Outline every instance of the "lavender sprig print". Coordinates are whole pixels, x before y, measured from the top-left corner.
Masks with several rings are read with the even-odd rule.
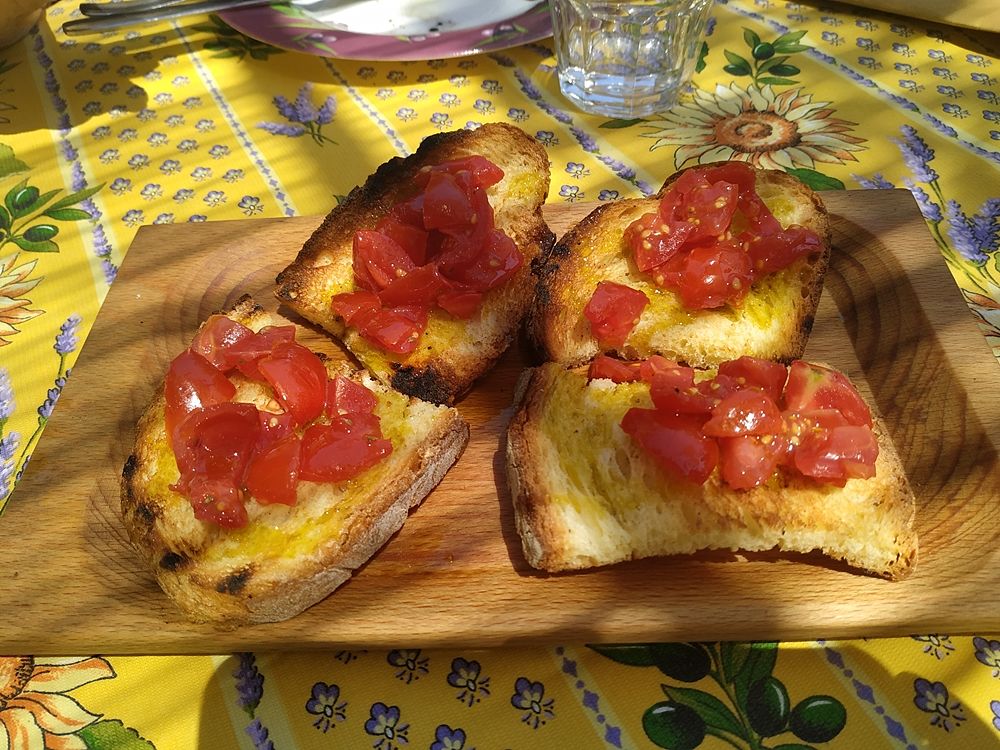
[[[935,157],[935,152],[912,126],[904,124],[901,128],[902,138],[892,139],[901,152],[903,160],[913,177],[903,179],[904,183],[914,197],[945,259],[957,277],[966,277],[978,292],[990,298],[1000,289],[1000,215],[1000,198],[988,198],[974,215],[968,216],[956,200],[945,196],[940,185],[938,174],[931,164]],[[894,186],[879,173],[872,178],[855,177],[864,188],[890,188]],[[922,183],[929,188],[929,192],[917,183]]]
[[[17,479],[21,476],[31,456],[32,451],[53,412],[55,406],[73,370],[67,366],[68,356],[75,351],[78,345],[77,330],[82,321],[82,317],[74,313],[61,324],[59,332],[55,337],[53,348],[59,356],[59,363],[57,373],[53,382],[53,387],[48,389],[45,400],[37,409],[38,416],[36,428],[22,447],[18,463]]]
[[[0,512],[1,514],[13,490],[16,463],[15,457],[20,439],[19,433],[12,431],[5,433],[7,421],[13,413],[15,405],[13,391],[8,371],[4,368],[0,368]]]
[[[263,695],[263,686],[264,678],[256,666],[254,653],[241,653],[238,655],[239,663],[237,669],[232,673],[235,678],[239,705],[252,719]]]
[[[323,126],[332,122],[336,113],[336,100],[332,95],[327,97],[319,107],[312,100],[313,83],[307,82],[299,90],[294,101],[289,101],[285,96],[277,95],[272,100],[278,112],[287,122],[262,121],[256,126],[274,135],[281,135],[289,137],[300,137],[307,134],[320,146],[329,143],[336,145],[335,141],[322,133]]]
[[[897,145],[901,152],[905,163],[918,181],[930,184],[938,180],[938,175],[929,163],[934,159],[935,153],[917,133],[916,129],[909,125],[904,125],[900,128],[903,134],[903,139],[890,139]]]
[[[236,683],[238,705],[248,714],[251,720],[244,730],[250,738],[256,750],[274,750],[274,746],[269,737],[268,728],[254,716],[263,696],[263,688],[264,678],[257,667],[254,653],[245,652],[238,654],[238,666],[232,673]]]

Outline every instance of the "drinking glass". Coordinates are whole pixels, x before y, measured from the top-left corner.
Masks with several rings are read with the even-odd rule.
[[[673,107],[694,70],[713,0],[635,0],[623,2],[612,0],[550,0],[554,40],[561,91],[572,103],[585,112],[623,118],[641,117]]]

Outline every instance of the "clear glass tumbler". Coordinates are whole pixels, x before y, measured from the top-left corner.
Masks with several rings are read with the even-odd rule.
[[[668,109],[675,104],[682,89],[693,74],[712,0],[639,0],[620,2],[613,0],[550,0],[554,39],[561,92],[576,106],[586,112],[622,118],[640,117]]]

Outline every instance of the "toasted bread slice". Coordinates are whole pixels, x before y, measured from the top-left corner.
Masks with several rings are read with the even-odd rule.
[[[493,365],[512,341],[534,297],[534,279],[530,270],[531,262],[549,250],[555,238],[542,218],[541,209],[549,189],[549,165],[544,148],[518,128],[500,123],[490,123],[479,128],[435,134],[425,139],[413,156],[389,160],[333,210],[305,244],[295,261],[277,276],[277,297],[298,313],[338,337],[372,374],[400,391],[436,403],[450,403]],[[472,155],[483,155],[503,170],[504,178],[486,191],[494,211],[496,225],[515,242],[525,261],[512,280],[487,293],[478,312],[470,320],[459,320],[438,309],[431,310],[428,326],[416,350],[407,355],[393,355],[369,343],[331,311],[330,302],[334,294],[353,291],[352,244],[355,230],[374,228],[395,204],[415,194],[414,176],[422,167]]]
[[[296,505],[261,504],[252,498],[247,501],[249,521],[243,528],[225,529],[196,519],[189,500],[169,488],[180,476],[166,433],[164,418],[165,401],[161,388],[139,422],[134,451],[125,464],[122,482],[122,514],[129,537],[162,588],[191,620],[236,624],[286,620],[319,601],[343,583],[403,525],[409,511],[421,503],[457,459],[468,440],[468,426],[453,408],[434,405],[397,393],[344,363],[327,363],[330,374],[340,373],[361,381],[376,394],[383,435],[393,443],[392,454],[353,479],[337,483],[300,482]],[[255,330],[276,321],[245,296],[227,315]],[[270,387],[233,375],[238,400],[253,403],[263,409],[274,398]]]
[[[535,267],[539,277],[537,298],[528,328],[545,359],[573,364],[585,363],[602,351],[582,311],[599,281],[613,281],[642,291],[650,301],[622,348],[604,351],[628,359],[642,359],[656,353],[700,368],[745,355],[786,362],[801,356],[812,326],[830,256],[830,231],[827,213],[818,195],[791,175],[780,171],[756,170],[756,191],[785,229],[794,223],[813,230],[824,242],[824,251],[812,257],[799,259],[785,269],[757,279],[741,306],[701,310],[687,310],[675,292],[657,286],[648,275],[638,270],[623,235],[630,223],[657,209],[658,200],[680,173],[671,176],[654,198],[620,200],[597,208],[558,241],[549,256]]]
[[[617,384],[603,379],[588,381],[586,369],[569,369],[557,363],[547,363],[522,375],[518,405],[509,427],[507,443],[507,473],[514,504],[516,524],[528,563],[537,568],[553,571],[587,568],[652,556],[681,554],[710,549],[799,552],[819,550],[860,570],[895,580],[906,576],[916,560],[917,540],[913,527],[915,501],[896,453],[879,420],[874,429],[880,450],[873,479],[849,479],[843,488],[779,474],[753,490],[737,491],[722,485],[717,468],[703,486],[671,478],[653,463],[619,426],[629,407],[651,408],[648,386],[642,382]]]

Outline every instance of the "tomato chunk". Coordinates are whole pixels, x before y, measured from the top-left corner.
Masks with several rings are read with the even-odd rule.
[[[656,463],[674,477],[700,484],[705,482],[714,470],[718,461],[719,451],[717,442],[701,433],[699,418],[691,416],[667,415],[658,410],[631,408],[624,417],[620,425]]]
[[[237,481],[241,480],[243,471],[258,437],[260,424],[256,408],[252,404],[224,402],[209,405],[193,410],[178,426],[173,442],[175,455],[184,481],[186,476],[195,473],[210,475],[230,477]]]
[[[377,294],[370,291],[363,290],[334,295],[331,300],[331,307],[334,313],[342,317],[347,325],[353,325],[359,317],[365,317],[379,310],[381,306],[381,301]]]
[[[449,288],[448,282],[440,273],[436,266],[432,264],[428,264],[416,268],[391,282],[378,293],[381,304],[386,307],[394,307],[410,305],[420,305],[430,307],[435,305],[440,295]]]
[[[213,314],[205,322],[196,334],[189,348],[193,352],[201,355],[215,367],[223,371],[229,370],[233,365],[229,353],[232,347],[243,340],[254,336],[253,331],[248,327],[221,314]]]
[[[362,289],[375,292],[385,288],[392,282],[415,268],[415,263],[403,248],[392,239],[381,232],[365,230],[360,230],[355,233],[353,244],[353,267],[355,283]]]
[[[422,265],[427,261],[428,239],[428,232],[422,228],[422,218],[417,222],[405,222],[391,214],[378,223],[376,231],[386,236],[398,245],[410,258],[417,267]]]
[[[438,229],[444,231],[455,231],[468,226],[475,213],[470,195],[450,173],[435,170],[430,176],[424,193],[423,220],[425,229]]]
[[[378,419],[373,415],[353,414],[353,415],[332,418],[330,425],[316,424],[306,429],[302,439],[300,478],[310,481],[341,481],[356,476],[362,471],[376,464],[392,451],[392,443],[382,437]]]
[[[797,360],[790,365],[785,394],[785,404],[787,409],[794,411],[809,411],[819,409],[834,409],[840,412],[847,420],[849,424],[870,426],[872,422],[871,413],[867,404],[850,382],[842,373],[814,363]]]
[[[584,310],[584,315],[589,320],[592,332],[601,346],[615,348],[623,346],[628,336],[638,322],[641,314],[649,301],[643,292],[624,285],[608,281],[603,281],[598,284]]]
[[[843,486],[848,478],[868,478],[875,475],[875,463],[879,451],[877,442],[871,428],[862,425],[838,424],[830,425],[825,426],[815,425],[803,433],[793,452],[794,467],[804,475]]]
[[[717,244],[696,247],[687,254],[680,278],[667,276],[663,284],[678,292],[684,305],[691,309],[705,309],[738,304],[745,298],[751,287],[753,274],[751,260],[748,255],[730,244]]]
[[[708,388],[702,388],[695,384],[694,371],[686,367],[677,367],[663,370],[653,375],[650,386],[650,394],[654,404],[658,410],[667,413],[704,415],[706,419],[718,401]]]
[[[172,435],[179,424],[187,414],[196,409],[229,401],[235,393],[235,387],[227,377],[203,356],[186,349],[172,361],[165,379],[165,394],[166,406],[165,415],[167,434]]]
[[[787,367],[783,364],[749,356],[745,356],[721,363],[718,368],[718,373],[729,377],[746,386],[759,388],[769,395],[775,403],[780,403],[788,372]]]
[[[257,501],[264,504],[277,503],[291,506],[296,503],[301,443],[300,438],[293,432],[264,450],[256,452],[251,458],[247,470],[245,483],[248,491]]]
[[[680,251],[694,229],[694,224],[686,222],[682,224],[672,225],[663,220],[659,214],[651,212],[644,215],[630,224],[625,230],[625,240],[632,249],[637,266],[640,271],[647,272],[660,266]]]
[[[635,382],[641,380],[640,364],[636,362],[626,362],[603,355],[599,355],[591,361],[588,370],[588,379],[609,379],[616,383]]]
[[[744,490],[764,484],[775,472],[784,455],[787,444],[786,438],[782,436],[772,436],[742,435],[737,437],[720,438],[718,442],[720,450],[720,474],[723,481],[733,489]]]
[[[392,353],[407,354],[415,350],[427,325],[427,309],[419,306],[384,308],[355,319],[362,337],[384,350]]]
[[[341,416],[354,413],[372,413],[377,403],[375,395],[372,391],[363,385],[349,378],[339,375],[327,381],[324,412],[328,417]]]
[[[744,389],[735,391],[721,400],[712,410],[712,416],[702,427],[704,434],[715,437],[735,437],[745,435],[777,435],[785,431],[780,408],[769,395],[756,389]]]
[[[439,307],[457,319],[469,319],[474,316],[480,306],[483,296],[482,292],[471,290],[453,289],[442,293],[438,296],[437,303]]]
[[[277,399],[285,409],[291,413],[297,425],[303,425],[313,420],[321,414],[325,403],[327,372],[325,366],[315,353],[295,342],[278,344],[271,354],[259,361],[258,366],[261,373],[273,388]]]

